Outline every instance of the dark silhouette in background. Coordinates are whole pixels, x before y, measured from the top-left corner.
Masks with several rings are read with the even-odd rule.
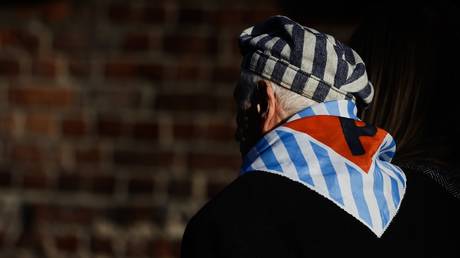
[[[460,123],[459,119],[460,107],[458,103],[458,62],[460,55],[455,45],[460,40],[458,10],[455,6],[446,4],[442,5],[427,4],[409,8],[401,8],[390,13],[389,8],[384,6],[373,11],[355,32],[350,43],[361,55],[366,64],[369,77],[374,83],[376,91],[374,103],[362,114],[363,120],[368,121],[384,128],[394,135],[398,144],[395,160],[396,164],[403,168],[408,178],[408,189],[407,198],[395,223],[405,220],[408,224],[407,233],[412,234],[414,238],[419,238],[422,244],[417,248],[427,257],[451,257],[459,254],[456,245],[460,232],[460,186],[459,145]]]
[[[370,77],[376,87],[375,100],[362,115],[364,120],[368,121],[384,128],[394,135],[398,143],[398,153],[395,160],[400,163],[416,160],[422,160],[443,166],[448,170],[458,166],[459,149],[458,144],[459,122],[455,115],[460,109],[457,103],[455,91],[459,82],[457,74],[457,61],[460,56],[455,49],[455,43],[460,37],[457,29],[460,23],[457,16],[458,9],[451,5],[421,5],[416,7],[406,8],[401,8],[390,13],[389,7],[383,6],[372,10],[371,14],[354,33],[350,43],[363,56]]]

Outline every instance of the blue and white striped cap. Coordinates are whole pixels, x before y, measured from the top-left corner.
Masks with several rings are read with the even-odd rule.
[[[251,71],[258,75],[279,85],[317,102],[324,102],[332,100],[349,99],[357,100],[366,105],[372,101],[374,92],[373,87],[367,76],[364,62],[356,52],[331,36],[301,25],[284,16],[273,16],[267,20],[243,31],[239,39],[240,47],[243,57],[241,68]]]

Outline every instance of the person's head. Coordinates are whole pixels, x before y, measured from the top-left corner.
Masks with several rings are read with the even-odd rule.
[[[345,99],[358,102],[358,108],[367,105],[372,99],[373,92],[372,85],[367,79],[364,63],[357,53],[329,35],[321,33],[313,29],[301,25],[283,16],[274,16],[264,22],[245,30],[240,36],[240,47],[243,57],[240,78],[233,94],[237,103],[237,132],[236,137],[240,144],[240,149],[243,156],[247,153],[262,136],[294,114],[307,107],[320,102]]]
[[[458,75],[458,62],[460,55],[457,46],[458,42],[458,22],[452,21],[458,14],[451,8],[439,8],[435,6],[428,6],[418,5],[407,9],[403,8],[390,12],[385,8],[374,9],[371,15],[365,19],[352,36],[350,44],[363,58],[366,63],[368,75],[375,87],[374,101],[362,115],[362,119],[388,131],[395,137],[397,144],[395,162],[400,163],[415,160],[430,160],[437,163],[446,164],[452,164],[458,155],[458,137],[459,127],[458,123],[459,111],[456,90],[459,86]]]
[[[244,155],[251,148],[262,135],[270,131],[279,124],[297,112],[318,102],[307,98],[280,86],[272,81],[265,79],[250,71],[242,70],[240,74],[240,78],[234,92],[234,98],[237,105],[237,128],[236,137],[240,144],[240,150]]]

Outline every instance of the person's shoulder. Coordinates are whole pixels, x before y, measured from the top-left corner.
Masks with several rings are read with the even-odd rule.
[[[258,171],[251,171],[238,177],[234,180],[213,198],[203,205],[193,217],[189,221],[190,227],[205,228],[214,228],[227,227],[230,220],[235,226],[240,225],[252,220],[272,224],[280,219],[284,221],[288,219],[298,223],[306,218],[325,222],[324,218],[331,218],[331,221],[346,221],[353,224],[352,217],[345,213],[331,201],[300,183],[280,174]]]
[[[395,221],[389,228],[389,236],[400,236],[405,234],[407,239],[414,242],[413,249],[414,251],[417,247],[420,242],[431,243],[420,250],[428,254],[436,253],[438,257],[449,257],[448,253],[455,247],[454,240],[460,231],[460,200],[455,194],[459,188],[455,186],[455,182],[451,180],[446,172],[434,166],[426,166],[421,163],[414,166],[404,166],[403,169],[407,178],[407,186],[406,193],[399,212],[395,219]]]
[[[348,236],[353,235],[353,241],[359,241],[367,245],[375,245],[373,234],[367,227],[329,200],[300,183],[278,174],[258,171],[252,171],[237,178],[206,204],[192,217],[187,225],[183,240],[184,253],[192,253],[196,250],[208,250],[210,246],[219,246],[223,242],[227,243],[223,251],[233,250],[231,246],[239,246],[240,251],[246,248],[259,251],[263,248],[269,251],[292,250],[284,245],[288,243],[299,246],[300,250],[319,253],[332,242],[344,247],[352,241]],[[301,245],[306,241],[317,241],[314,249]],[[244,243],[249,243],[256,238],[256,246],[248,247]],[[206,247],[198,248],[202,243],[207,243]],[[328,241],[318,241],[318,239],[328,239]],[[271,243],[267,248],[266,243]]]
[[[422,200],[423,200],[426,205],[433,201],[433,204],[452,203],[458,204],[460,201],[460,185],[453,177],[443,171],[437,170],[427,167],[417,167],[417,169],[411,169],[409,168],[404,170],[407,178],[407,186],[409,192],[414,192],[413,197],[417,197]],[[457,174],[456,177],[460,177]],[[425,198],[419,198],[423,196]]]
[[[252,193],[257,186],[257,184],[262,184],[266,177],[270,177],[267,173],[263,173],[258,171],[254,171],[237,177],[232,181],[213,197],[205,203],[191,219],[190,221],[196,224],[200,222],[227,210],[232,210],[246,202],[250,202]]]
[[[237,177],[212,198],[209,200],[189,219],[183,234],[181,249],[184,257],[215,257],[214,249],[207,247],[218,245],[214,242],[221,231],[227,232],[226,235],[230,234],[227,227],[231,224],[230,221],[236,225],[244,219],[244,214],[249,213],[248,208],[255,198],[251,192],[257,188],[256,184],[261,184],[266,178],[271,176],[266,173],[252,172]],[[207,243],[204,247],[202,244]],[[227,228],[224,230],[221,228]]]
[[[407,219],[412,221],[416,220],[420,226],[425,227],[435,223],[440,224],[450,221],[458,224],[459,219],[455,219],[450,215],[460,216],[459,208],[460,200],[455,194],[456,190],[453,184],[450,183],[447,177],[441,171],[437,171],[433,169],[426,169],[423,167],[407,167],[403,169],[407,179],[407,186],[403,202],[401,208],[400,218],[403,218],[402,214],[409,215]]]
[[[271,173],[259,171],[252,171],[245,174],[238,176],[211,199],[206,202],[190,220],[188,224],[195,225],[202,224],[218,223],[230,217],[234,220],[239,219],[250,214],[259,213],[263,212],[263,206],[268,203],[273,203],[282,198],[288,198],[288,196],[295,198],[299,197],[298,192],[293,192],[293,190],[298,190],[305,191],[304,186],[285,177]]]

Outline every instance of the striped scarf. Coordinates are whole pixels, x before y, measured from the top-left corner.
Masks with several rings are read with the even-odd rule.
[[[244,159],[240,174],[255,171],[262,171],[278,174],[300,183],[333,202],[365,225],[380,238],[398,211],[406,189],[406,177],[400,168],[390,163],[395,153],[396,145],[391,135],[381,129],[369,125],[359,120],[356,107],[353,101],[345,100],[338,100],[316,104],[297,113],[284,124],[267,133],[249,152]]]

